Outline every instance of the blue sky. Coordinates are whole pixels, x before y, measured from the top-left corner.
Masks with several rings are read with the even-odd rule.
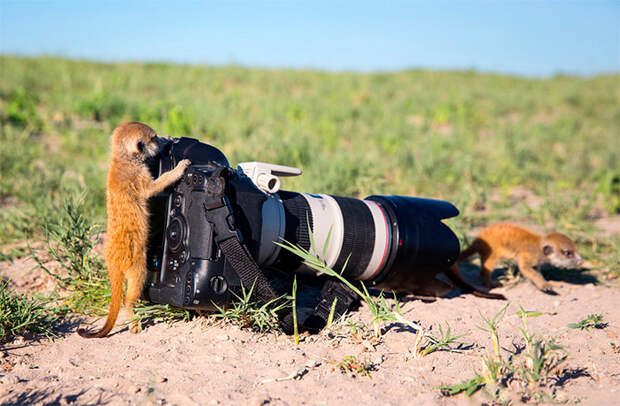
[[[329,70],[390,71],[410,68],[469,69],[534,76],[545,76],[557,73],[588,75],[620,71],[620,1],[529,1],[525,2],[489,1],[420,2],[382,1],[243,2],[129,1],[125,2],[0,0],[0,53],[27,55],[43,54],[108,61],[170,61],[183,63],[224,64],[269,67],[315,68]]]

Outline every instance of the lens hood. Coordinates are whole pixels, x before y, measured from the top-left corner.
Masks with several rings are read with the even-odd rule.
[[[460,213],[457,208],[449,202],[437,200],[393,195],[389,196],[372,195],[365,199],[378,203],[383,208],[389,219],[392,230],[392,244],[390,248],[389,258],[383,269],[369,284],[374,285],[380,283],[388,273],[404,274],[413,275],[417,270],[421,272],[432,267],[443,269],[453,264],[457,259],[460,249],[459,241],[455,234],[440,220],[456,216]]]

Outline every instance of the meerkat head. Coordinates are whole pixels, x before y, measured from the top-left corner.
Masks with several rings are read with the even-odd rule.
[[[159,152],[159,145],[157,141],[157,133],[151,128],[144,124],[136,122],[130,122],[119,125],[112,133],[111,144],[112,152],[113,156],[119,156],[125,159],[142,163],[154,156]]]
[[[582,258],[578,253],[575,244],[565,235],[558,233],[552,233],[545,236],[542,241],[542,246],[543,254],[550,264],[558,268],[576,268],[583,264]]]

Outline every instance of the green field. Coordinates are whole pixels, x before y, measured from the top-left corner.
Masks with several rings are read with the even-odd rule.
[[[3,257],[9,257],[16,242],[40,240],[66,196],[83,195],[87,217],[102,224],[105,214],[105,179],[109,134],[120,122],[132,120],[146,122],[161,135],[194,137],[219,147],[233,164],[249,159],[303,167],[303,177],[283,181],[285,189],[361,197],[371,194],[402,194],[447,199],[461,209],[461,216],[449,222],[461,238],[471,234],[472,228],[500,220],[540,226],[561,231],[575,238],[587,261],[609,277],[618,276],[619,238],[606,236],[594,226],[594,220],[617,215],[620,208],[620,75],[585,78],[558,76],[544,80],[470,72],[412,70],[385,74],[335,73],[312,71],[250,69],[234,66],[213,67],[160,64],[105,64],[49,58],[27,59],[2,55],[0,59],[0,241]],[[527,204],[514,197],[516,189],[537,204]]]

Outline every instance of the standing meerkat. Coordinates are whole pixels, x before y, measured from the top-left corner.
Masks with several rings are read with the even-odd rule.
[[[113,132],[111,138],[111,157],[107,181],[106,205],[107,209],[107,233],[104,244],[104,255],[111,286],[110,310],[106,322],[101,330],[93,332],[78,328],[78,335],[87,338],[97,338],[106,336],[114,326],[121,307],[124,280],[128,279],[124,305],[128,310],[129,318],[133,318],[133,306],[141,293],[146,275],[146,246],[149,229],[148,219],[149,215],[147,203],[148,198],[158,193],[181,178],[190,164],[190,160],[183,160],[172,170],[163,174],[157,179],[153,180],[146,163],[148,159],[155,156],[159,151],[156,132],[148,126],[137,122],[132,122],[119,125]],[[130,328],[132,333],[139,332],[139,325],[133,321]]]
[[[541,264],[548,263],[558,268],[574,268],[580,266],[583,262],[574,243],[565,235],[558,233],[551,233],[543,236],[511,224],[495,224],[484,228],[469,247],[460,254],[457,262],[462,261],[477,253],[481,256],[481,264],[480,273],[483,280],[487,286],[493,287],[498,285],[491,280],[491,274],[496,264],[501,260],[516,260],[519,269],[522,274],[534,283],[536,287],[546,293],[555,294],[551,286],[542,276],[539,269]]]

